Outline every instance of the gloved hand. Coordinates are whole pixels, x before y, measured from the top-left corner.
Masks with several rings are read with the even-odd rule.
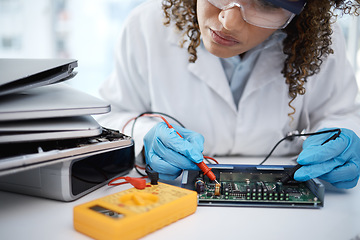
[[[352,130],[346,129],[341,129],[341,133],[339,137],[322,145],[321,144],[333,135],[336,134],[334,132],[311,136],[304,141],[303,146],[303,150],[298,157],[297,162],[304,166],[295,172],[294,179],[298,181],[306,181],[313,178],[319,178],[324,180],[339,188],[350,188],[355,187],[358,181],[360,172],[360,139]]]
[[[202,150],[203,152],[204,137],[200,134],[181,127],[174,125],[174,129],[169,128],[164,122],[156,124],[145,136],[144,141],[145,157],[147,162],[153,170],[159,173],[159,179],[172,180],[178,177],[181,173],[183,169],[194,170],[200,170],[195,163],[200,163],[203,159]],[[182,138],[175,132],[177,131],[183,138]]]

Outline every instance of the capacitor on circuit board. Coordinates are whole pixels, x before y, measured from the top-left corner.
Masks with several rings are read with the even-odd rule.
[[[202,179],[198,179],[195,183],[195,188],[198,194],[204,193],[205,191],[205,184],[203,180]]]
[[[217,183],[215,185],[214,195],[216,196],[220,196],[221,184]]]

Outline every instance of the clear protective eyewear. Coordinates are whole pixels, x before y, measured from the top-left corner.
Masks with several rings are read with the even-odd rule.
[[[207,0],[214,6],[222,10],[226,10],[231,8],[238,7],[241,12],[243,20],[252,25],[263,28],[274,29],[282,29],[286,27],[291,21],[295,15],[295,14],[283,8],[274,5],[264,0]]]

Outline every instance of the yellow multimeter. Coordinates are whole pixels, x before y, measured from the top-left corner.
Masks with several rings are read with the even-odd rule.
[[[74,207],[74,227],[77,231],[96,239],[104,239],[108,240],[115,239],[137,239],[195,212],[197,207],[197,192],[162,183],[156,185],[151,185],[141,190],[133,188],[117,193]]]

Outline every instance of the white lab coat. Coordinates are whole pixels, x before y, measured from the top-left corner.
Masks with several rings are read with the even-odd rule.
[[[292,122],[288,114],[292,111],[289,107],[288,87],[281,71],[286,56],[282,52],[282,44],[278,43],[262,51],[251,74],[237,108],[233,100],[232,94],[221,64],[219,58],[211,54],[202,46],[197,49],[198,57],[196,63],[188,63],[188,49],[179,47],[180,35],[171,27],[164,26],[160,0],[150,0],[132,12],[125,24],[116,53],[116,62],[114,74],[102,85],[100,92],[102,97],[112,104],[112,112],[97,119],[103,126],[121,130],[126,121],[144,111],[154,111],[166,113],[176,118],[189,129],[200,133],[205,137],[204,155],[266,155],[278,140],[284,137],[290,131],[305,129],[310,132],[326,127],[344,127],[352,129],[359,135],[360,127],[359,109],[354,104],[358,90],[354,73],[346,57],[344,40],[339,27],[335,26],[332,48],[336,51],[323,62],[320,72],[309,79],[306,85],[306,94],[296,98],[292,105],[297,109]],[[143,137],[156,121],[152,119],[143,119],[136,122],[134,136],[137,154],[141,149]],[[282,143],[273,154],[277,155],[298,153],[301,149],[300,141]],[[131,123],[124,133],[130,134]]]

